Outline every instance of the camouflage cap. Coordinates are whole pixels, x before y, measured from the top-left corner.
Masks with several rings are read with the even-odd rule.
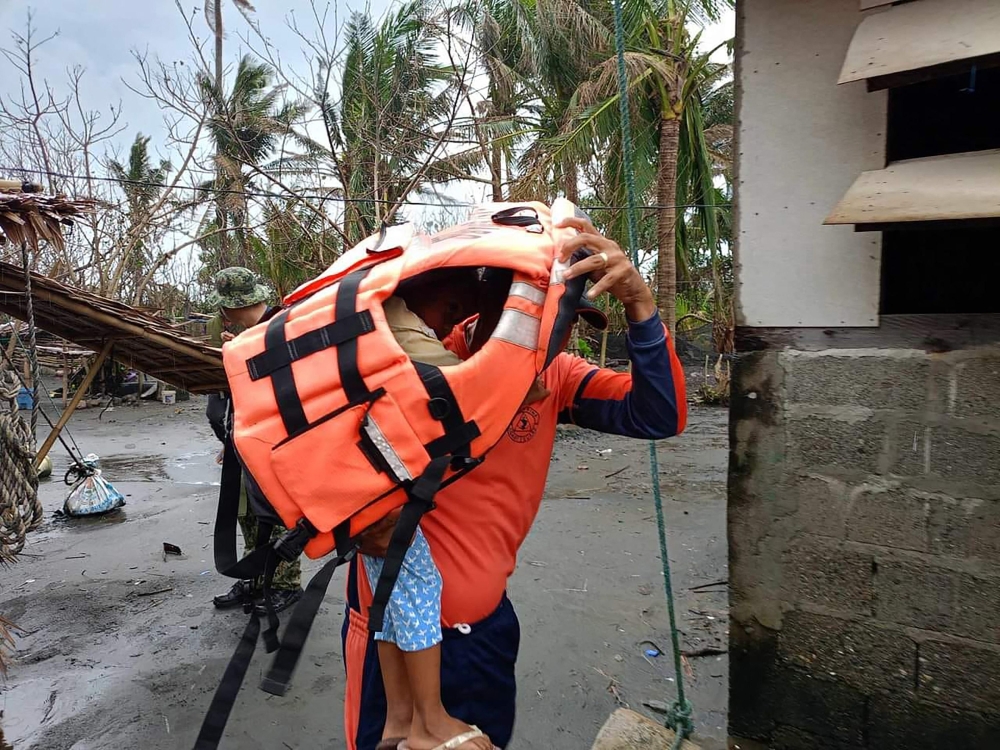
[[[249,269],[242,267],[229,267],[218,272],[214,277],[215,291],[209,296],[209,303],[216,308],[236,309],[250,307],[269,300],[272,294],[268,287],[260,283],[256,274]]]

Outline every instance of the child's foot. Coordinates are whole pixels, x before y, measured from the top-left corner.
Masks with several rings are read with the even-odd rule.
[[[412,719],[412,711],[403,712],[388,710],[382,738],[375,750],[398,750],[399,746],[405,741],[406,736],[409,732]]]
[[[449,716],[446,716],[430,725],[421,727],[415,721],[405,742],[400,746],[400,750],[494,750],[494,745],[484,733],[477,729]]]

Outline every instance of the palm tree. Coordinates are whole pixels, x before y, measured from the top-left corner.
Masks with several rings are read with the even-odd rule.
[[[207,23],[214,36],[215,46],[214,68],[215,74],[214,82],[216,90],[222,91],[224,86],[223,47],[224,31],[222,15],[223,0],[205,0],[204,9]],[[244,17],[255,10],[253,5],[247,0],[233,0],[233,4]],[[216,225],[225,231],[226,223],[225,210],[220,203],[216,209]],[[222,258],[227,256],[228,238],[223,230],[219,237]]]
[[[118,263],[107,291],[118,296],[121,291],[120,286],[127,271],[131,272],[133,284],[129,294],[134,294],[136,283],[150,261],[145,239],[150,232],[150,214],[164,190],[163,186],[172,166],[168,160],[160,160],[158,164],[152,164],[148,148],[151,138],[138,133],[131,147],[127,164],[111,159],[108,164],[109,172],[117,180],[125,195],[127,208],[127,222],[125,251]]]
[[[336,195],[345,202],[344,230],[346,241],[353,244],[376,231],[382,222],[390,222],[408,196],[434,181],[453,177],[461,162],[444,154],[441,145],[451,132],[456,110],[456,76],[461,72],[436,62],[438,31],[430,19],[431,5],[427,0],[412,0],[377,24],[366,14],[354,12],[347,25],[339,102],[334,102],[325,87],[315,93],[329,144],[312,143],[315,157],[332,161],[340,187]],[[332,59],[322,64],[333,66]]]
[[[488,79],[485,98],[475,106],[470,129],[472,138],[477,142],[481,161],[469,167],[488,167],[493,201],[503,201],[505,187],[510,184],[516,146],[532,128],[523,113],[527,101],[539,97],[538,74],[541,67],[538,44],[539,36],[533,0],[467,0],[453,7],[451,15],[462,25],[470,30],[477,55],[478,66]]]
[[[639,194],[657,203],[657,251],[656,282],[658,305],[665,323],[673,330],[676,318],[677,262],[677,226],[686,218],[677,205],[699,204],[695,210],[710,245],[717,243],[712,160],[705,140],[700,98],[720,80],[726,69],[710,62],[711,53],[699,53],[700,34],[691,34],[688,26],[706,18],[715,18],[722,7],[732,5],[732,0],[630,0],[625,9],[626,69],[634,131],[634,153],[631,165],[621,159],[616,51],[604,47],[604,59],[595,65],[588,79],[574,92],[573,105],[557,137],[547,139],[548,158],[554,161],[569,153],[598,148],[607,167],[619,170],[617,179],[609,179],[609,198],[619,201],[624,192],[623,177],[627,169],[635,175]],[[595,16],[610,29],[612,24],[611,5],[595,6]]]
[[[253,252],[250,266],[267,279],[281,298],[309,279],[318,275],[335,259],[340,248],[340,239],[333,231],[323,214],[303,205],[297,198],[268,200],[263,207],[263,236],[253,236],[250,241]]]
[[[279,156],[276,166],[269,162],[284,137],[295,139],[293,126],[304,111],[298,102],[283,101],[284,88],[275,85],[273,72],[268,65],[246,56],[239,63],[231,90],[227,93],[217,87],[213,81],[203,75],[199,82],[210,113],[207,127],[216,149],[216,179],[207,186],[216,192],[216,229],[220,229],[217,260],[220,266],[248,262],[251,255],[250,234],[247,224],[249,209],[247,196],[256,176],[267,176],[271,166],[284,167],[295,159]],[[237,253],[231,253],[225,240],[227,226],[232,226],[237,240]]]

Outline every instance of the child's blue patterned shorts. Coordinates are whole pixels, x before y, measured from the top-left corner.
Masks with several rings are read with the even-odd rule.
[[[442,641],[441,610],[442,579],[432,557],[428,543],[419,527],[413,541],[405,554],[399,575],[385,611],[383,630],[376,634],[376,640],[392,642],[401,650],[407,652],[423,650],[433,647]],[[377,584],[383,565],[384,559],[362,556],[366,572],[373,590]]]

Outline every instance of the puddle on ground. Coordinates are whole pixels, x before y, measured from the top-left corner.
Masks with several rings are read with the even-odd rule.
[[[105,476],[112,482],[140,481],[145,482],[166,481],[170,479],[167,469],[167,461],[166,456],[152,454],[148,455],[133,455],[101,457],[100,462],[100,467]]]

